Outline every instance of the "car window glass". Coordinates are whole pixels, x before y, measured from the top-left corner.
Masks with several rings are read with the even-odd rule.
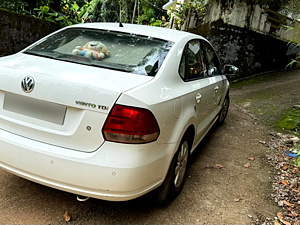
[[[207,64],[207,72],[208,76],[212,76],[219,75],[221,74],[220,63],[218,58],[214,50],[206,41],[202,41],[202,46],[204,47],[205,51],[206,60]]]
[[[165,58],[173,43],[167,41],[146,36],[137,35],[129,33],[112,32],[96,29],[86,29],[70,28],[59,32],[49,37],[43,41],[33,46],[23,53],[36,55],[76,63],[100,67],[128,72],[142,75],[155,76]]]
[[[204,55],[202,47],[199,40],[192,40],[187,44],[184,52],[182,57],[179,69],[179,73],[184,80],[192,80],[206,77],[206,67],[204,59]]]

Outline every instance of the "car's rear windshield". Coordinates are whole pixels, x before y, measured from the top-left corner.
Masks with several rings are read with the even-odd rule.
[[[116,70],[128,72],[142,75],[155,76],[173,43],[168,41],[140,35],[92,29],[87,29],[69,28],[50,36],[43,41],[36,44],[24,52],[24,53],[66,61],[91,66],[101,67]]]

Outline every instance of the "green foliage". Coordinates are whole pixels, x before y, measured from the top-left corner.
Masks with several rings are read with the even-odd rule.
[[[294,149],[297,150],[298,154],[297,152],[298,157],[295,162],[296,165],[300,167],[300,146],[298,145],[299,146],[295,146]],[[297,176],[300,176],[300,173],[298,173]]]
[[[33,12],[34,8],[45,5],[48,6],[52,4],[53,2],[53,0],[1,0],[0,3],[0,8],[3,8],[7,10],[22,14],[29,14],[29,15]]]
[[[93,0],[87,1],[88,0],[80,1],[62,0],[61,3],[61,11],[66,20],[68,24],[65,25],[67,25],[85,22],[90,22],[90,20],[89,15],[94,8],[96,4],[97,0]]]
[[[188,17],[190,15],[194,13],[196,15],[198,22],[202,20],[205,15],[207,7],[207,2],[204,0],[191,0],[186,3],[176,3],[172,8],[171,6],[170,13],[174,15],[175,15],[175,21],[176,29],[181,29],[181,27],[184,23]]]
[[[300,47],[300,43],[296,42],[298,41],[294,39],[294,37],[299,35],[299,32],[292,32],[291,36],[290,34],[289,37],[289,43],[288,43],[290,48],[292,48],[296,49]],[[291,59],[291,62],[285,67],[288,68],[292,68],[300,64],[300,53],[299,51],[298,55],[296,55],[294,59]],[[283,26],[288,29],[287,30],[286,32],[294,31],[296,29],[293,27],[287,26]]]
[[[150,22],[150,25],[153,26],[162,27],[166,27],[168,24],[165,20],[163,16],[162,20],[156,20],[152,19]]]
[[[150,24],[153,25],[152,23],[155,21],[156,21],[157,17],[156,14],[156,10],[152,8],[150,8],[142,7],[143,11],[143,14],[139,16],[138,21],[138,23],[142,23],[143,20],[147,20],[150,21]]]
[[[166,11],[162,9],[163,5],[167,3],[169,1],[163,0],[151,0],[153,1],[147,0],[141,0],[140,9],[140,13],[138,17],[138,23],[140,23],[145,19],[149,21],[150,21],[150,25],[155,26],[161,26],[162,22],[163,23],[165,22],[163,20],[168,16]]]
[[[12,11],[22,14],[27,14],[32,16],[38,18],[57,23],[61,26],[66,26],[74,24],[83,22],[90,21],[89,15],[93,9],[97,0],[60,0],[60,7],[59,11],[54,11],[53,6],[54,0],[11,0],[13,1],[5,0],[0,1],[0,7]]]
[[[149,20],[151,25],[159,23],[163,16],[167,16],[166,10],[162,10],[162,6],[167,2],[164,0],[139,0],[139,4],[136,4],[136,11],[134,12],[135,5],[136,1],[134,0],[97,0],[94,10],[91,12],[90,17],[93,22],[116,22],[131,23],[133,20],[133,23],[140,23],[144,20]]]
[[[65,25],[69,25],[67,24],[63,24],[67,21],[65,17],[65,16],[60,13],[56,12],[51,12],[49,6],[40,6],[39,8],[35,8],[34,10],[35,12],[32,16],[49,21],[54,22],[58,22],[62,21],[61,26]]]
[[[1,8],[18,13],[22,13],[22,14],[26,11],[25,9],[28,5],[27,3],[22,1],[23,0],[13,0],[7,1],[9,0],[2,0],[4,1],[0,1],[0,8]]]
[[[296,59],[291,59],[291,60],[286,67],[287,68],[294,68],[300,61],[300,56],[296,57]]]
[[[137,12],[133,13],[134,6],[136,2],[135,0],[59,0],[60,8],[57,8],[58,0],[0,0],[0,7],[4,8],[8,10],[23,14],[28,14],[35,17],[58,23],[62,26],[78,23],[87,22],[124,22],[131,23],[132,21],[135,23],[141,23],[142,19],[146,19],[155,25],[160,24],[163,16],[167,16],[166,10],[162,10],[162,6],[166,3],[166,0],[139,0],[139,4],[137,4],[136,11]]]

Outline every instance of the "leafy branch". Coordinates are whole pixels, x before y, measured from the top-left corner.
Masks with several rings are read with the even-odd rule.
[[[178,2],[173,6],[170,9],[170,13],[175,16],[175,19],[176,29],[181,29],[182,26],[187,19],[193,14],[196,16],[197,20],[197,21],[201,21],[204,17],[206,13],[207,5],[206,1],[204,0],[190,0],[189,2],[185,3],[178,3]]]

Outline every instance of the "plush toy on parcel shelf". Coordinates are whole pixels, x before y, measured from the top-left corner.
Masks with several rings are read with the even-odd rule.
[[[72,52],[73,55],[78,55],[94,59],[100,60],[106,57],[109,57],[110,53],[107,48],[102,42],[96,41],[91,41],[82,46],[76,46],[74,50]]]

